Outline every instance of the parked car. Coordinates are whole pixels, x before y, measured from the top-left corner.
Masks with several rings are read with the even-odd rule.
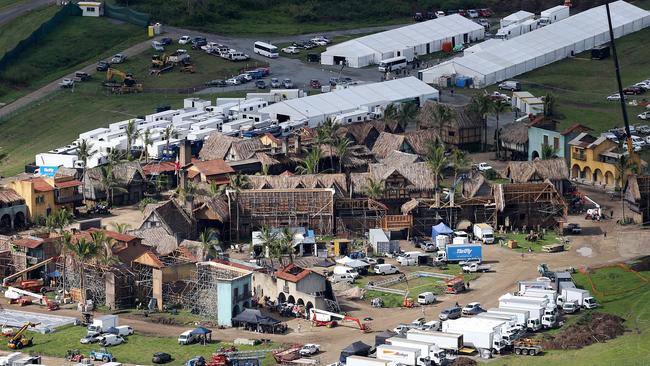
[[[301,356],[309,356],[314,355],[320,352],[320,345],[316,344],[305,344],[300,350],[299,352]]]
[[[376,259],[372,258],[365,258],[361,260],[369,264],[370,265],[374,265],[378,264],[378,261]]]
[[[278,78],[271,78],[270,87],[273,88],[280,88],[281,86],[281,84]]]
[[[608,101],[619,101],[620,99],[620,95],[619,93],[615,93],[610,95],[606,98]],[[626,95],[625,97],[624,95],[624,99],[627,99]]]
[[[439,10],[435,12],[436,19],[437,18],[443,17],[445,16],[445,12],[441,10]]]
[[[645,92],[645,90],[639,87],[632,86],[623,89],[623,93],[627,95],[636,95],[641,94]]]
[[[462,309],[457,306],[453,306],[455,307],[448,308],[443,310],[439,315],[439,319],[442,320],[457,319],[461,317],[462,313]]]
[[[155,51],[160,52],[164,52],[164,48],[161,42],[157,41],[153,40],[155,41],[152,41],[152,47]]]
[[[63,88],[72,88],[74,85],[74,80],[70,78],[63,78],[59,84],[60,87]]]
[[[315,89],[319,89],[321,88],[321,84],[319,80],[315,79],[311,79],[310,82],[310,87]]]
[[[266,89],[267,86],[264,80],[258,80],[255,82],[255,86],[259,89]]]
[[[96,335],[88,335],[80,339],[80,343],[83,344],[90,344],[98,342],[99,340],[100,335],[98,334]]]
[[[646,111],[644,112],[643,112],[637,116],[639,119],[646,120],[650,120],[650,111]]]
[[[220,46],[218,43],[214,42],[208,42],[204,45],[199,47],[202,48],[200,49],[207,52],[211,52],[214,49],[219,47]]]
[[[462,315],[475,315],[485,311],[486,310],[482,309],[481,304],[478,302],[471,302],[464,306],[462,310]]]
[[[299,47],[294,46],[291,46],[283,48],[280,50],[284,53],[291,54],[297,54],[300,52],[298,48]]]
[[[110,64],[106,61],[100,61],[97,63],[96,70],[99,71],[107,71],[110,66]]]
[[[513,81],[504,81],[498,85],[498,88],[502,90],[518,91],[521,90],[521,86],[519,82]]]
[[[294,87],[294,85],[291,79],[287,78],[285,78],[282,83],[283,87],[286,89],[290,89]]]
[[[479,18],[477,22],[478,24],[483,26],[485,29],[489,29],[490,28],[490,24],[488,20],[485,18]]]
[[[206,38],[202,36],[197,36],[192,39],[192,46],[194,49],[198,49],[204,46],[208,43]]]
[[[98,340],[99,344],[105,347],[110,346],[118,345],[124,343],[125,341],[123,337],[117,335],[111,334],[107,334],[100,336]]]
[[[226,80],[226,84],[232,86],[236,85],[240,85],[241,84],[241,80],[236,77],[234,77]]]
[[[491,17],[493,15],[491,9],[487,8],[483,8],[478,10],[479,14],[479,16],[487,18]]]
[[[219,79],[214,79],[216,80],[212,80],[205,83],[206,86],[215,87],[223,87],[227,86],[227,85],[226,81]]]
[[[192,39],[190,36],[181,36],[179,39],[178,43],[184,45],[190,43]]]
[[[249,82],[253,80],[252,76],[251,75],[247,73],[244,73],[237,76],[237,78],[238,78],[244,82]]]
[[[152,362],[156,364],[160,364],[167,363],[172,361],[172,358],[170,354],[163,352],[157,352],[155,353],[154,353],[152,358]]]
[[[113,64],[120,64],[125,62],[127,58],[127,56],[121,53],[118,53],[112,57],[111,62]]]
[[[479,16],[479,14],[477,10],[475,9],[470,9],[467,11],[467,15],[471,18],[478,18]]]
[[[634,87],[638,87],[646,91],[650,90],[650,83],[643,81],[645,82],[640,82],[633,85]]]
[[[167,37],[162,37],[159,42],[163,45],[163,46],[172,44],[173,42],[173,40],[171,38]]]
[[[582,230],[579,224],[577,223],[569,223],[567,226],[567,231],[571,234],[581,234],[581,230]]]

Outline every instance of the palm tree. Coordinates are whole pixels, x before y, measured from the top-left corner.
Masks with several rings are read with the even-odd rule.
[[[500,114],[506,110],[507,106],[504,101],[500,99],[495,99],[491,104],[491,112],[495,115],[496,121],[495,139],[496,147],[496,153],[497,159],[500,155],[500,139],[499,122],[499,118]],[[486,134],[487,132],[487,126],[486,128]]]
[[[83,162],[82,171],[82,192],[85,187],[85,174],[88,160],[96,151],[92,150],[93,144],[84,139],[82,139],[79,143],[77,150],[78,158]]]
[[[458,176],[458,172],[463,169],[470,165],[470,160],[467,155],[466,151],[456,148],[452,150],[451,159],[452,164],[454,168],[454,184],[457,180]]]
[[[549,92],[543,97],[544,105],[544,116],[549,117],[553,116],[555,111],[556,98],[554,94]]]
[[[265,226],[260,229],[260,233],[258,237],[261,243],[264,248],[266,254],[269,258],[271,262],[271,267],[274,267],[273,259],[277,251],[277,234],[273,232],[266,226]]]
[[[145,163],[149,163],[148,148],[148,147],[153,145],[153,141],[151,137],[151,132],[149,128],[148,128],[143,132],[142,137],[143,149],[140,157],[140,161],[144,155]]]
[[[218,237],[218,231],[213,228],[208,228],[200,233],[198,240],[202,245],[203,251],[203,260],[208,260],[212,258],[216,258],[218,252],[216,246],[220,244],[220,241]]]
[[[135,124],[135,120],[131,119],[127,124],[125,130],[125,131],[127,138],[127,158],[128,160],[132,160],[132,145],[139,136],[139,130],[137,129],[137,125]]]
[[[123,159],[123,153],[118,149],[113,149],[109,152],[108,159],[108,165],[112,167],[113,166],[114,166]]]
[[[415,120],[418,114],[418,105],[414,103],[403,103],[399,109],[398,117],[397,118],[399,123],[403,129],[406,129],[411,120],[412,121]]]
[[[470,102],[470,109],[476,113],[480,116],[483,122],[484,134],[484,146],[483,150],[486,151],[487,149],[487,117],[488,113],[492,110],[492,100],[487,93],[482,93],[474,96]]]
[[[549,160],[555,158],[557,155],[558,149],[557,149],[552,146],[548,144],[542,144],[541,151],[541,159],[544,160]]]
[[[74,258],[77,269],[78,267],[80,278],[81,302],[85,304],[86,300],[85,285],[85,265],[97,257],[100,249],[99,245],[92,241],[88,241],[82,237],[74,244],[70,243],[67,248],[69,252],[71,252]]]
[[[123,234],[125,234],[130,228],[131,230],[131,225],[127,223],[112,223],[112,225],[117,232]]]
[[[368,184],[366,189],[366,193],[369,198],[374,200],[378,200],[382,198],[384,194],[385,189],[385,185],[383,180],[376,180],[368,176],[367,181]]]
[[[73,235],[70,231],[64,231],[61,241],[58,244],[61,258],[63,259],[62,287],[62,294],[65,299],[66,293],[66,287],[67,265],[67,253],[73,245],[72,241]]]
[[[626,172],[628,171],[637,172],[637,166],[633,162],[629,155],[625,155],[621,155],[617,163],[617,180],[621,182],[621,187],[620,187],[622,194],[621,193],[622,216],[622,223],[626,223],[625,208],[625,202],[624,198],[625,196],[622,192],[625,186],[625,182],[627,177]]]
[[[177,192],[182,201],[186,202],[191,201],[197,192],[198,191],[197,186],[190,182],[187,182],[186,186],[183,188],[178,187],[178,192]]]
[[[316,134],[313,140],[313,145],[320,150],[322,145],[328,145],[330,152],[329,156],[330,158],[330,167],[332,170],[334,169],[332,152],[333,136],[335,128],[334,124],[331,118],[327,118],[317,129]]]
[[[300,174],[318,174],[320,161],[322,157],[322,153],[320,147],[314,146],[296,168],[296,172]]]
[[[176,130],[173,125],[169,124],[164,130],[163,133],[164,139],[166,143],[165,147],[166,151],[169,151],[170,141],[172,138],[176,138],[178,136],[178,132]]]
[[[350,153],[350,147],[353,143],[346,137],[339,139],[336,140],[335,149],[337,152],[338,157],[339,161],[339,172],[342,173],[343,167],[343,160],[347,158],[347,157]]]
[[[100,183],[106,195],[107,201],[111,207],[112,205],[115,191],[125,193],[129,191],[122,187],[116,179],[112,171],[112,167],[109,163],[109,165],[101,167],[101,176]]]
[[[65,227],[69,225],[72,222],[73,216],[68,209],[64,207],[50,215],[46,217],[45,221],[45,225],[48,231],[62,233]]]
[[[438,208],[440,203],[439,198],[440,179],[444,178],[442,174],[443,170],[447,166],[449,161],[447,156],[445,154],[445,148],[443,143],[438,140],[434,140],[427,145],[426,162],[430,170],[434,180],[435,203]]]
[[[392,103],[387,105],[384,109],[383,114],[384,119],[387,120],[395,119],[398,117],[399,113],[399,109],[396,104]]]
[[[292,230],[288,226],[282,228],[281,234],[278,239],[279,245],[283,254],[289,254],[290,263],[293,263],[293,254],[294,250],[293,243],[294,234]]]
[[[113,252],[113,248],[115,245],[115,241],[111,238],[107,236],[104,232],[96,231],[91,233],[92,242],[97,246],[98,250],[97,256],[99,263],[103,266],[109,266],[118,262],[118,259],[114,256]]]
[[[219,196],[225,194],[227,190],[233,190],[239,192],[245,189],[249,189],[253,186],[248,176],[241,173],[242,172],[238,172],[234,175],[230,175],[228,184],[219,186],[216,192],[217,192],[216,196]],[[213,187],[211,184],[210,189],[212,193]]]

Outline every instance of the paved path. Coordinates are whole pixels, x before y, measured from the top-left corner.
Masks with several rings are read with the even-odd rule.
[[[37,9],[50,4],[55,4],[55,1],[51,0],[31,0],[29,1],[21,1],[21,2],[2,9],[0,11],[0,25],[1,25],[14,19],[23,14],[32,10]]]

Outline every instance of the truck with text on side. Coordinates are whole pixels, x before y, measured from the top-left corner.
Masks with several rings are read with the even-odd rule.
[[[386,340],[386,344],[394,346],[419,349],[421,357],[427,357],[432,365],[443,365],[447,363],[445,351],[440,348],[440,347],[433,343],[411,340],[399,337],[393,337]]]
[[[402,347],[385,344],[383,345],[379,345],[376,349],[376,359],[394,362],[401,365],[414,366],[430,366],[431,362],[426,355],[421,354],[421,350],[417,348]]]
[[[445,246],[444,259],[448,262],[456,262],[474,260],[482,260],[482,246],[479,244],[454,244]]]
[[[443,322],[443,332],[455,333],[463,335],[463,346],[476,349],[483,358],[490,358],[493,352],[500,353],[506,346],[503,341],[501,332],[503,321],[489,319],[467,318],[461,318],[450,320]]]
[[[566,302],[577,302],[580,307],[588,309],[592,309],[597,307],[598,305],[595,299],[591,296],[589,291],[587,290],[575,288],[566,288],[561,290],[561,292],[557,298],[557,306],[562,306]]]
[[[449,333],[437,331],[428,331],[412,329],[406,332],[406,339],[411,340],[434,344],[440,348],[450,353],[456,354],[463,346],[463,334]]]
[[[551,328],[556,326],[557,322],[557,309],[550,302],[548,298],[538,298],[518,296],[511,294],[504,294],[499,299],[499,308],[507,308],[529,310],[529,319],[537,319],[540,321],[543,328]]]
[[[473,232],[474,236],[485,244],[493,244],[495,241],[494,232],[493,228],[489,225],[485,223],[478,223],[473,226]]]

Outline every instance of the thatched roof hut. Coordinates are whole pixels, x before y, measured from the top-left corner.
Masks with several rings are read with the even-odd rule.
[[[222,159],[228,161],[235,161],[249,159],[254,157],[255,153],[265,149],[264,145],[261,141],[259,137],[250,139],[244,139],[225,135],[219,132],[215,132],[206,139],[202,148],[199,154],[200,160],[207,160]]]
[[[305,188],[309,189],[314,188],[333,188],[339,193],[347,193],[347,183],[345,174],[310,174],[306,175],[285,175],[267,176],[263,175],[247,176],[252,185],[252,189],[294,189]]]
[[[503,177],[510,179],[511,182],[515,183],[534,182],[543,181],[547,179],[552,181],[565,180],[569,180],[569,173],[564,159],[554,159],[542,160],[538,159],[533,161],[510,161],[505,169],[502,173]]]

